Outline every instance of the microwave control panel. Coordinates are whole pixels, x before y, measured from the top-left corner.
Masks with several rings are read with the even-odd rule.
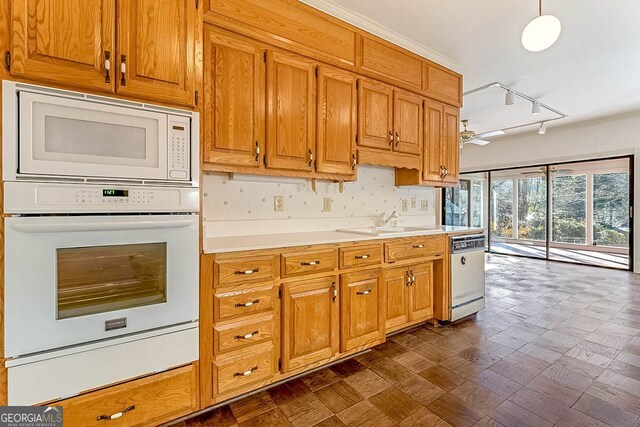
[[[169,179],[178,180],[189,180],[190,152],[190,140],[188,119],[169,116],[169,138],[168,169]]]

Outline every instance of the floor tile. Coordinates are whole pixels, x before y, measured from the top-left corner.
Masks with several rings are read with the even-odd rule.
[[[248,397],[230,404],[230,408],[234,416],[238,422],[241,422],[256,416],[262,413],[276,408],[276,405],[269,394],[265,392],[261,392],[259,393]]]
[[[552,423],[556,423],[569,408],[570,407],[564,405],[549,397],[527,387],[524,387],[509,398],[510,401],[527,410]]]
[[[445,394],[428,405],[427,404],[427,409],[434,413],[445,421],[453,426],[472,426],[478,422],[483,418],[482,414],[474,409],[451,394]]]
[[[332,412],[337,413],[349,407],[364,399],[358,392],[344,381],[339,381],[316,391],[314,393],[318,399],[324,403]]]
[[[369,401],[388,417],[397,422],[400,422],[419,410],[423,406],[399,389],[395,387],[391,387],[369,398]]]
[[[279,407],[292,425],[295,426],[310,426],[333,416],[333,413],[313,394],[310,394],[291,401]]]
[[[415,376],[397,385],[400,389],[420,403],[425,406],[427,405],[441,396],[446,393],[446,391],[432,383],[419,376]]]
[[[449,391],[460,385],[466,381],[465,377],[441,366],[435,366],[419,373],[420,376],[437,386],[447,391]]]
[[[391,384],[370,370],[365,370],[345,378],[344,381],[357,391],[361,395],[366,398],[378,393],[391,386]]]
[[[568,410],[555,426],[560,427],[603,427],[607,426],[607,425],[585,414],[574,409]]]
[[[496,420],[507,427],[533,427],[552,426],[553,424],[525,409],[509,401],[506,401],[491,412],[490,417]]]
[[[450,394],[456,397],[469,405],[479,412],[485,415],[490,412],[503,402],[505,398],[482,387],[474,382],[469,381],[452,390]]]
[[[522,385],[507,378],[491,370],[486,370],[476,376],[471,380],[506,399],[510,397],[522,387]]]
[[[584,393],[573,406],[573,409],[577,410],[608,425],[619,427],[634,427],[639,418],[639,416],[630,412],[611,403],[595,397],[588,393]]]
[[[346,425],[351,427],[366,426],[378,426],[383,427],[392,426],[396,423],[385,415],[370,402],[365,400],[337,414],[337,417]]]

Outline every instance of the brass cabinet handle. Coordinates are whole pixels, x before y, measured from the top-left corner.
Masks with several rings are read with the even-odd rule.
[[[410,271],[411,279],[411,284],[413,285],[415,282],[415,276],[412,271]]]
[[[331,296],[332,302],[335,302],[337,298],[338,293],[337,292],[335,281],[333,282],[332,283],[332,298]]]
[[[400,141],[400,136],[398,132],[396,130],[396,148],[399,145]]]
[[[242,335],[238,335],[234,336],[234,339],[241,340],[246,340],[250,339],[259,333],[258,329],[248,334]]]
[[[311,149],[308,150],[309,155],[309,159],[308,166],[311,166],[313,162],[314,158],[313,153]]]
[[[247,376],[258,370],[258,368],[256,365],[249,370],[242,372],[237,372],[233,374],[233,377],[243,376]]]
[[[127,413],[136,409],[136,405],[131,405],[124,409],[123,411],[115,413],[111,415],[101,415],[97,417],[97,421],[108,420],[112,420],[117,419],[121,417]]]
[[[105,83],[110,83],[111,81],[110,73],[111,65],[110,58],[111,60],[111,52],[106,50],[104,54],[105,56],[104,66],[105,70]]]
[[[355,259],[367,259],[371,256],[369,254],[365,254],[363,255],[357,255],[356,254]]]
[[[372,291],[372,289],[368,289],[364,291],[357,291],[356,294],[359,295],[369,295]]]
[[[255,161],[258,162],[259,160],[260,150],[259,143],[257,140],[255,143],[256,150]]]
[[[419,244],[417,245],[413,245],[413,248],[420,249],[420,248],[424,248],[424,244]]]
[[[254,269],[243,270],[239,270],[234,272],[234,274],[239,275],[248,275],[253,274],[259,272],[259,268],[252,268]]]
[[[407,287],[411,285],[412,283],[411,279],[411,275],[410,271],[406,271],[407,280],[406,285]]]
[[[355,168],[357,164],[356,159],[356,155],[354,154],[352,154],[352,170],[355,170]]]
[[[126,55],[121,55],[121,63],[120,67],[121,77],[120,85],[122,86],[126,86]]]
[[[245,303],[237,303],[236,302],[235,307],[250,307],[254,305],[259,303],[261,301],[258,299],[254,299],[256,300],[249,301]]]
[[[446,167],[444,167],[444,176],[445,178],[448,174],[448,168]]]
[[[314,261],[304,262],[301,262],[301,266],[311,266],[320,265],[320,261],[318,260]]]
[[[389,145],[391,146],[393,144],[394,140],[393,133],[392,131],[388,131],[388,133],[390,137]]]

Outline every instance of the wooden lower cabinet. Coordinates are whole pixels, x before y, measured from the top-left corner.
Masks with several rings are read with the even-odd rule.
[[[199,407],[198,398],[198,364],[193,364],[135,380],[62,401],[55,404],[63,407],[64,423],[65,427],[112,426],[144,426],[157,425],[188,414],[197,411]],[[113,420],[107,418],[115,416]]]
[[[426,262],[420,264],[414,265],[410,268],[409,272],[411,276],[411,280],[409,300],[409,321],[427,320],[433,317],[433,262]]]
[[[339,306],[340,302],[337,290],[337,276],[330,276],[317,279],[282,284],[282,349],[281,354],[282,372],[287,372],[334,356],[339,350]]]
[[[213,363],[213,394],[217,401],[225,398],[229,398],[259,387],[268,384],[277,371],[277,363],[276,346],[271,342],[263,345],[259,345],[253,346],[245,351],[236,353],[229,357],[223,359],[217,360]]]
[[[384,284],[386,296],[386,316],[385,321],[387,332],[401,329],[413,323],[430,319],[433,315],[433,262],[427,261],[420,264],[384,269]]]
[[[408,267],[398,267],[384,270],[384,283],[386,294],[386,329],[390,330],[406,324],[409,320],[408,314],[409,300],[409,293],[408,288],[410,284],[409,277],[409,271]]]
[[[385,312],[384,295],[381,284],[381,268],[367,271],[345,274],[341,275],[341,288],[340,292],[341,304],[341,351],[346,352],[358,347],[376,345],[385,341]]]

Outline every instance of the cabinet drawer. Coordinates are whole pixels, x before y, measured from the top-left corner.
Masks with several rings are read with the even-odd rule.
[[[430,256],[443,256],[445,243],[443,238],[423,237],[410,240],[386,243],[385,246],[385,258],[386,262],[392,262],[400,260]]]
[[[245,290],[219,293],[214,294],[214,321],[219,321],[256,313],[273,311],[277,297],[277,291],[275,286],[269,284],[264,286],[259,286]]]
[[[337,253],[336,249],[328,249],[324,250],[308,251],[281,254],[281,267],[283,277],[327,271],[331,271],[335,269],[337,265]]]
[[[270,379],[275,373],[275,362],[274,345],[269,345],[250,353],[246,353],[240,356],[219,361],[213,363],[213,384],[214,396],[218,396],[222,394],[247,391],[254,384]]]
[[[214,260],[214,287],[240,283],[252,283],[262,281],[268,281],[274,279],[277,274],[277,264],[275,256],[264,256],[242,259],[244,258],[225,260]]]
[[[235,350],[237,350],[274,340],[275,326],[274,314],[272,313],[264,316],[248,318],[230,324],[214,326],[213,332],[214,352],[215,356]]]
[[[360,266],[373,265],[380,263],[382,259],[382,247],[381,243],[376,245],[366,245],[339,249],[340,268],[347,268]]]
[[[198,410],[197,394],[198,380],[197,367],[193,365],[187,366],[111,387],[81,396],[62,401],[56,404],[63,405],[64,427],[83,426],[139,426],[157,425]],[[114,420],[104,419],[115,415]],[[120,417],[116,416],[121,413]]]

